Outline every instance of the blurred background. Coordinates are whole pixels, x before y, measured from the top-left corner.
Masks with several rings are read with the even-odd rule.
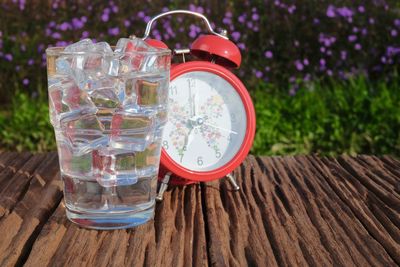
[[[260,155],[286,155],[315,153],[325,155],[352,154],[385,154],[400,155],[400,73],[400,1],[370,0],[364,1],[342,0],[318,1],[314,0],[214,1],[210,0],[194,1],[190,4],[184,1],[69,1],[12,0],[0,2],[0,150],[35,151],[55,150],[55,142],[48,116],[47,83],[45,49],[51,46],[64,46],[83,38],[109,42],[114,45],[120,37],[126,37],[132,34],[142,37],[147,22],[154,15],[172,9],[187,9],[205,14],[216,28],[227,29],[230,37],[240,48],[243,59],[242,66],[233,72],[243,81],[253,98],[257,115],[257,130],[252,153]],[[152,32],[152,37],[166,42],[170,48],[189,47],[192,41],[206,29],[201,21],[186,16],[161,19]]]

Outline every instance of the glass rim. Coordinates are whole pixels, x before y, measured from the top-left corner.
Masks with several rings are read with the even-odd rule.
[[[93,51],[73,52],[66,52],[64,51],[65,47],[57,46],[53,47],[49,47],[45,50],[46,54],[46,55],[55,56],[62,55],[66,56],[68,55],[72,56],[77,55],[85,55],[90,54],[101,55],[112,56],[133,55],[149,55],[162,56],[171,55],[172,51],[170,49],[166,48],[155,48],[158,50],[154,51],[140,51],[118,52],[114,52],[116,51],[110,52]],[[112,48],[114,48],[113,45]]]

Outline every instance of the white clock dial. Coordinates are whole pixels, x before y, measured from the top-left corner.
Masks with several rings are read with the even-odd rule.
[[[164,129],[163,140],[163,148],[174,161],[185,168],[195,171],[207,171],[214,170],[227,164],[238,152],[243,142],[247,125],[245,109],[241,99],[239,95],[230,83],[221,77],[215,74],[203,71],[194,71],[183,74],[171,81],[169,91],[169,98],[168,121]]]

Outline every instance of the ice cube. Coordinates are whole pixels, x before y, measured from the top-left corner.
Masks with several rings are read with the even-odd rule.
[[[113,51],[109,44],[106,42],[99,42],[94,44],[94,49],[97,53],[98,52],[105,54],[109,54],[114,52]]]
[[[158,76],[137,79],[135,86],[137,97],[137,105],[143,108],[162,108],[166,105],[168,97],[168,90],[169,78],[165,75],[156,75]]]
[[[140,176],[147,176],[154,175],[158,172],[158,168],[160,159],[161,143],[161,135],[160,138],[154,142],[149,144],[144,151],[139,151],[135,153],[136,157],[136,161],[135,159],[137,172]]]
[[[94,165],[97,182],[104,187],[108,187],[120,185],[127,185],[136,184],[138,177],[136,170],[135,153],[129,151],[121,150],[109,149],[105,148],[96,151],[94,159]]]
[[[87,93],[81,91],[72,80],[67,77],[59,78],[56,83],[52,84],[49,88],[49,102],[51,123],[56,127],[60,127],[60,120],[68,120],[69,117],[73,119],[80,114],[92,114],[96,113],[97,109],[90,99]]]
[[[93,177],[92,172],[92,154],[91,150],[86,153],[78,154],[74,153],[73,147],[65,138],[60,132],[56,133],[58,153],[59,157],[60,167],[62,172],[67,175],[83,179],[90,179]]]
[[[108,145],[109,139],[108,135],[103,133],[105,128],[95,114],[89,114],[81,116],[77,116],[75,120],[70,120],[64,123],[62,122],[62,127],[68,140],[72,144],[74,151],[74,153],[78,155],[82,155],[100,147],[104,147]]]
[[[125,112],[121,111],[114,114],[111,124],[111,131],[110,144],[113,148],[122,149],[126,149],[134,151],[143,151],[149,143],[153,140],[153,136],[154,124],[156,112],[130,113]]]
[[[56,74],[65,75],[71,75],[72,73],[71,65],[72,59],[71,57],[65,56],[60,56],[55,60],[56,70]]]
[[[120,38],[117,43],[115,50],[115,52],[120,53],[124,53],[136,51],[155,51],[157,50],[153,47],[149,45],[144,41],[142,39],[138,38],[134,37],[136,38]]]
[[[94,46],[94,45],[91,39],[87,38],[85,39],[83,39],[75,43],[69,45],[63,50],[66,52],[85,52],[93,50]]]
[[[117,43],[115,50],[116,54],[120,54],[118,69],[118,73],[121,75],[135,71],[141,71],[142,66],[145,62],[145,60],[149,60],[144,52],[148,51],[151,52],[158,51],[153,47],[149,46],[146,42],[139,38],[121,38]]]
[[[87,93],[79,89],[79,87],[75,84],[71,82],[71,83],[64,84],[61,88],[63,96],[62,101],[65,104],[69,107],[70,111],[77,110],[85,110],[84,114],[94,114],[97,110],[95,106],[90,99]]]
[[[138,80],[136,85],[138,98],[137,96],[137,104],[141,106],[153,106],[158,105],[159,101],[159,88],[160,84],[159,81],[145,80]]]
[[[90,93],[90,97],[92,101],[96,106],[97,108],[102,109],[114,109],[120,106],[119,98],[118,97],[115,92],[114,88],[104,88],[102,89],[98,89],[94,90]]]
[[[136,101],[137,99],[136,78],[129,78],[124,81],[124,82],[123,86],[120,91],[120,95],[121,99],[123,97],[122,103],[123,103],[124,108],[128,109],[131,108],[135,108],[137,103]]]

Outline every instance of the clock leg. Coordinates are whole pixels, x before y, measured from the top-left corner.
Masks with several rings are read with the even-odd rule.
[[[163,195],[166,190],[167,190],[169,181],[170,180],[171,172],[168,172],[164,177],[161,182],[160,186],[155,199],[159,202],[163,200]]]
[[[226,174],[226,177],[231,184],[232,186],[234,191],[238,191],[240,188],[237,183],[236,179],[232,174],[228,174],[227,176]]]

